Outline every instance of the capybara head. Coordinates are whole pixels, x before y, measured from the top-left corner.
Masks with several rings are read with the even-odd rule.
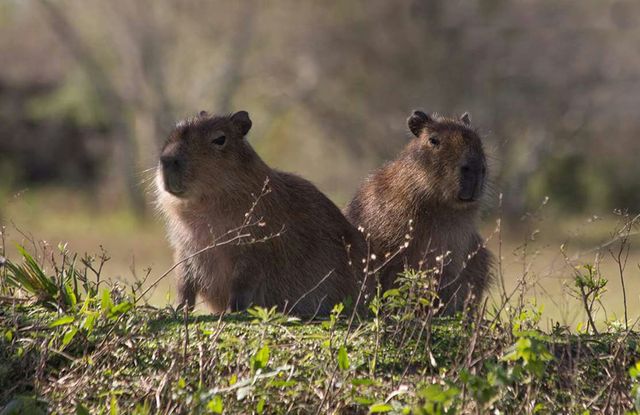
[[[246,111],[241,111],[229,116],[211,116],[202,111],[198,116],[178,124],[170,134],[161,152],[158,179],[158,185],[177,198],[188,199],[196,198],[232,185],[233,175],[228,174],[229,171],[242,171],[242,167],[250,162],[255,154],[244,138],[253,125]]]
[[[420,111],[414,111],[407,121],[409,129],[416,138],[411,145],[411,154],[423,169],[416,174],[425,174],[424,181],[428,187],[429,197],[435,198],[441,203],[462,209],[475,206],[483,194],[487,172],[486,161],[482,143],[480,137],[471,127],[470,117],[466,112],[458,120],[441,117],[434,114],[430,115]]]

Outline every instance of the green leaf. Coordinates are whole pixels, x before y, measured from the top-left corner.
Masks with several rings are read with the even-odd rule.
[[[72,326],[65,334],[62,341],[63,347],[66,347],[73,339],[77,333],[78,329],[74,326]]]
[[[348,356],[347,351],[345,346],[341,346],[339,349],[338,354],[338,362],[339,368],[343,371],[347,371],[350,367],[350,362]]]
[[[76,415],[90,415],[90,413],[88,409],[79,402],[78,402],[76,406]]]
[[[264,412],[265,400],[264,398],[261,398],[256,406],[256,413],[261,414]]]
[[[447,403],[454,397],[460,393],[460,389],[453,387],[449,387],[446,389],[439,385],[435,384],[431,384],[421,389],[418,394],[426,400],[427,402],[440,403],[442,404]],[[468,374],[465,376],[468,382],[470,375]]]
[[[91,312],[93,313],[88,313],[83,322],[81,325],[81,328],[85,329],[88,333],[92,332],[93,329],[95,325],[95,323],[97,316],[96,312]]]
[[[397,289],[392,289],[385,291],[383,295],[383,299],[394,296],[398,296],[400,294],[400,290],[396,288]]]
[[[635,363],[635,365],[630,368],[629,371],[630,376],[635,379],[639,377],[640,375],[640,361],[639,361]]]
[[[9,283],[30,294],[36,296],[39,301],[46,304],[56,299],[58,295],[58,287],[52,278],[47,277],[42,269],[35,259],[21,246],[17,244],[17,248],[24,260],[24,264],[17,266],[10,261],[6,261],[5,265],[8,271],[6,276]]]
[[[208,402],[207,407],[207,409],[212,412],[218,414],[222,414],[224,409],[222,398],[218,395],[216,395]]]
[[[336,303],[332,309],[331,314],[337,317],[338,316],[343,312],[345,307],[343,303],[338,303],[337,305]]]
[[[355,397],[354,400],[357,404],[362,405],[370,405],[374,402],[373,399],[366,397]]]
[[[265,368],[268,363],[270,355],[270,351],[268,346],[264,345],[252,358],[252,368],[254,371],[260,369]]]
[[[119,409],[117,401],[115,394],[112,394],[111,396],[110,405],[109,412],[110,410],[110,415],[118,415],[119,411]]]
[[[354,386],[360,386],[362,385],[369,386],[374,384],[374,381],[368,378],[355,378],[351,381]]]
[[[93,300],[93,298],[89,293],[86,297],[80,310],[80,313],[85,313],[89,310],[89,306],[90,306]]]
[[[111,316],[117,316],[121,314],[125,314],[133,308],[133,303],[126,301],[124,301],[115,306],[111,308],[110,313]]]
[[[370,413],[384,413],[389,412],[393,410],[393,408],[391,405],[384,403],[379,403],[372,405],[369,409]]]
[[[75,321],[75,317],[68,315],[66,315],[56,320],[49,325],[50,328],[52,328],[69,324]]]
[[[29,271],[34,278],[35,282],[36,280],[44,290],[51,295],[55,295],[57,292],[57,287],[51,279],[47,277],[42,269],[35,259],[28,253],[24,247],[18,245],[18,249],[20,253],[23,257],[25,261],[26,268],[25,269]]]
[[[102,293],[101,302],[101,308],[102,312],[106,314],[110,311],[113,306],[113,302],[112,302],[110,293],[107,289],[103,289]]]
[[[533,410],[534,415],[535,414],[540,413],[545,411],[545,407],[544,404],[540,403],[536,404]]]
[[[293,386],[299,383],[295,380],[291,379],[292,380],[275,380],[270,383],[274,387],[281,388],[285,388]]]

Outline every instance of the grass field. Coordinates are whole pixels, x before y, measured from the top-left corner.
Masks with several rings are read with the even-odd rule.
[[[366,319],[337,306],[329,319],[305,321],[260,308],[221,317],[206,315],[188,316],[170,307],[158,308],[140,304],[138,291],[122,285],[99,285],[80,278],[86,269],[67,263],[52,274],[46,274],[26,252],[24,265],[4,264],[3,281],[13,281],[0,298],[0,414],[175,413],[391,413],[395,414],[516,413],[626,413],[640,406],[640,335],[619,325],[608,326],[606,332],[573,334],[559,325],[551,331],[540,330],[540,309],[530,305],[449,318],[435,317],[430,295],[414,295],[424,283],[424,274],[410,274],[398,293],[373,301]],[[34,289],[41,277],[51,282]]]
[[[306,322],[260,308],[219,318],[199,308],[193,316],[186,316],[169,306],[174,302],[170,278],[163,279],[154,289],[150,285],[172,265],[171,253],[164,238],[161,218],[137,219],[125,210],[100,208],[90,199],[59,191],[23,193],[6,204],[5,255],[13,265],[27,264],[15,245],[20,243],[36,258],[29,269],[4,267],[0,298],[0,414],[37,413],[307,413],[629,413],[640,406],[637,319],[640,314],[638,273],[639,251],[634,249],[635,229],[615,234],[620,227],[615,216],[599,220],[575,218],[561,223],[548,221],[540,213],[505,230],[487,219],[483,231],[493,252],[502,254],[495,271],[503,276],[508,302],[504,302],[502,279],[498,278],[483,313],[444,319],[434,316],[431,298],[415,297],[409,285],[380,302],[372,302],[371,313],[366,319],[337,308],[330,319]],[[99,254],[102,248],[111,256],[101,273],[102,284],[79,279],[87,265],[62,265],[59,243],[66,243],[65,255]],[[629,326],[625,326],[620,273],[614,257],[620,248],[629,248],[624,270]],[[42,276],[53,281],[39,290],[23,284],[6,285],[10,275]],[[575,298],[576,280],[587,293],[586,299]],[[407,279],[412,284],[422,284],[423,273]],[[57,268],[41,258],[57,257]],[[591,327],[584,306],[591,307]],[[587,264],[597,264],[589,274]]]
[[[494,273],[503,275],[507,291],[511,292],[516,287],[525,287],[524,298],[535,299],[543,309],[543,326],[550,329],[556,322],[574,328],[585,318],[581,303],[569,294],[574,287],[574,267],[598,262],[601,275],[609,281],[601,301],[603,306],[595,311],[601,323],[608,319],[617,319],[624,316],[624,304],[618,266],[611,254],[620,246],[616,243],[597,249],[611,240],[620,218],[612,214],[597,220],[592,217],[576,217],[560,221],[546,218],[544,211],[523,221],[502,226],[498,233],[495,219],[485,219],[482,233],[488,240],[487,245],[497,256],[501,246],[502,258]],[[127,209],[101,207],[89,197],[63,189],[25,191],[10,199],[5,208],[7,256],[15,255],[15,244],[19,243],[31,248],[34,242],[45,241],[54,251],[60,243],[66,243],[69,250],[78,253],[100,254],[102,247],[111,258],[105,265],[105,274],[116,280],[128,282],[145,277],[149,268],[148,281],[153,281],[172,265],[172,253],[166,241],[161,218],[153,215],[140,221]],[[629,252],[624,272],[629,319],[640,317],[640,237],[632,234],[629,239]],[[161,281],[148,297],[151,305],[162,306],[175,300],[172,275]],[[501,290],[499,278],[489,295],[496,300]],[[561,251],[562,244],[566,247],[566,254],[574,261],[567,263]]]
[[[44,414],[45,408],[54,413],[138,413],[396,413],[450,414],[459,413],[622,413],[633,408],[635,382],[628,372],[638,358],[637,343],[640,339],[635,333],[621,333],[596,336],[561,333],[546,335],[527,327],[535,322],[522,317],[518,329],[486,322],[466,325],[459,320],[435,319],[427,327],[414,320],[411,325],[378,320],[349,325],[345,318],[305,323],[257,310],[253,315],[233,315],[220,319],[209,315],[185,319],[169,310],[137,308],[118,315],[96,306],[97,318],[90,329],[86,328],[87,313],[68,313],[63,317],[35,306],[4,306],[0,310],[0,321],[5,328],[0,345],[0,407],[10,401],[5,413]],[[404,340],[395,330],[413,326],[413,332]],[[77,326],[79,332],[69,341],[67,335]]]

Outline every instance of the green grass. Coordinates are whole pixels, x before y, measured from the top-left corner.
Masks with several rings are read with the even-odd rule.
[[[640,309],[639,251],[630,247],[637,239],[634,228],[627,240],[593,250],[612,238],[612,229],[619,229],[617,217],[594,222],[586,218],[552,222],[533,216],[507,233],[487,222],[483,232],[493,253],[503,252],[499,264],[510,300],[506,303],[498,280],[482,313],[445,319],[433,316],[433,297],[415,298],[408,287],[374,305],[371,316],[352,320],[346,311],[337,310],[331,319],[307,322],[259,309],[218,318],[201,309],[188,318],[171,308],[171,275],[150,286],[173,263],[159,218],[138,219],[125,209],[98,206],[71,193],[35,191],[11,199],[3,212],[8,221],[1,252],[11,261],[0,269],[0,413],[181,413],[495,413],[623,413],[640,407],[640,373],[637,325]],[[628,246],[629,252],[622,280],[612,254]],[[626,283],[628,319],[625,323],[621,281]],[[408,283],[428,284],[420,274],[406,276]],[[101,252],[101,246],[109,255],[86,256],[85,252]],[[37,228],[36,237],[25,232]]]
[[[436,319],[433,323],[430,341],[409,341],[400,350],[391,338],[385,338],[375,354],[375,334],[369,321],[356,325],[350,332],[342,319],[332,327],[325,321],[308,323],[287,320],[261,321],[246,314],[225,317],[197,316],[186,320],[167,309],[135,308],[113,320],[105,319],[64,345],[65,335],[72,323],[50,327],[60,316],[33,305],[4,306],[0,310],[4,338],[0,341],[0,406],[19,396],[36,396],[42,407],[57,413],[72,413],[83,406],[93,413],[154,413],[217,413],[224,409],[225,413],[327,413],[337,412],[366,413],[375,409],[396,414],[426,406],[425,413],[460,413],[498,409],[509,414],[534,409],[547,413],[590,411],[597,414],[609,404],[614,409],[632,409],[632,381],[627,372],[638,358],[636,333],[613,333],[596,337],[563,333],[545,335],[535,331],[516,337],[504,327],[492,327],[485,321],[477,327],[456,320]],[[482,339],[474,338],[474,332],[482,332]]]
[[[530,303],[484,307],[479,312],[453,318],[436,318],[432,293],[415,288],[429,286],[430,281],[425,273],[407,273],[401,287],[372,302],[366,319],[336,307],[328,320],[303,321],[260,308],[221,317],[206,315],[187,316],[169,307],[161,308],[143,305],[141,286],[125,287],[100,277],[91,280],[69,253],[62,248],[57,267],[48,272],[25,251],[22,267],[10,260],[2,269],[0,310],[0,402],[1,413],[77,413],[411,413],[434,414],[473,413],[620,413],[638,408],[640,371],[639,334],[619,321],[596,334],[594,328],[577,335],[559,324],[550,331],[540,330],[541,310]],[[89,260],[80,262],[86,267],[98,268]],[[592,282],[586,277],[581,277],[587,287]],[[34,275],[41,284],[31,284]]]

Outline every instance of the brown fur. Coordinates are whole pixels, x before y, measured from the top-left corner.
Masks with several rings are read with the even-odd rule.
[[[396,159],[386,164],[367,179],[346,209],[346,217],[356,226],[361,226],[368,235],[372,251],[379,256],[400,251],[383,270],[380,276],[383,290],[392,287],[398,274],[406,267],[416,269],[443,269],[439,281],[439,295],[447,314],[461,310],[468,297],[480,298],[490,282],[489,272],[492,259],[490,252],[482,246],[483,241],[476,230],[479,202],[483,190],[486,173],[486,162],[480,137],[470,127],[467,113],[457,120],[427,115],[417,110],[408,120],[409,128],[415,136]],[[443,267],[439,266],[436,257],[445,255]],[[407,248],[403,249],[409,232],[412,238]]]
[[[179,292],[181,304],[192,306],[198,293],[215,313],[244,309],[250,305],[271,306],[300,315],[327,314],[335,304],[349,297],[355,302],[360,286],[349,260],[364,256],[364,238],[344,217],[338,208],[311,183],[297,176],[272,169],[265,164],[244,138],[251,125],[247,112],[239,112],[232,116],[212,117],[204,113],[177,126],[165,144],[161,159],[165,165],[181,164],[179,174],[167,173],[167,167],[159,166],[157,176],[159,206],[167,218],[169,239],[175,251],[175,260],[179,261],[210,245],[217,238],[228,239],[239,234],[248,233],[252,235],[240,242],[218,246],[188,260],[179,269]],[[246,216],[263,188],[266,178],[270,192],[260,197],[250,217]],[[224,236],[230,230],[240,226],[246,221],[257,224]],[[223,134],[226,138],[223,145],[215,143]]]

